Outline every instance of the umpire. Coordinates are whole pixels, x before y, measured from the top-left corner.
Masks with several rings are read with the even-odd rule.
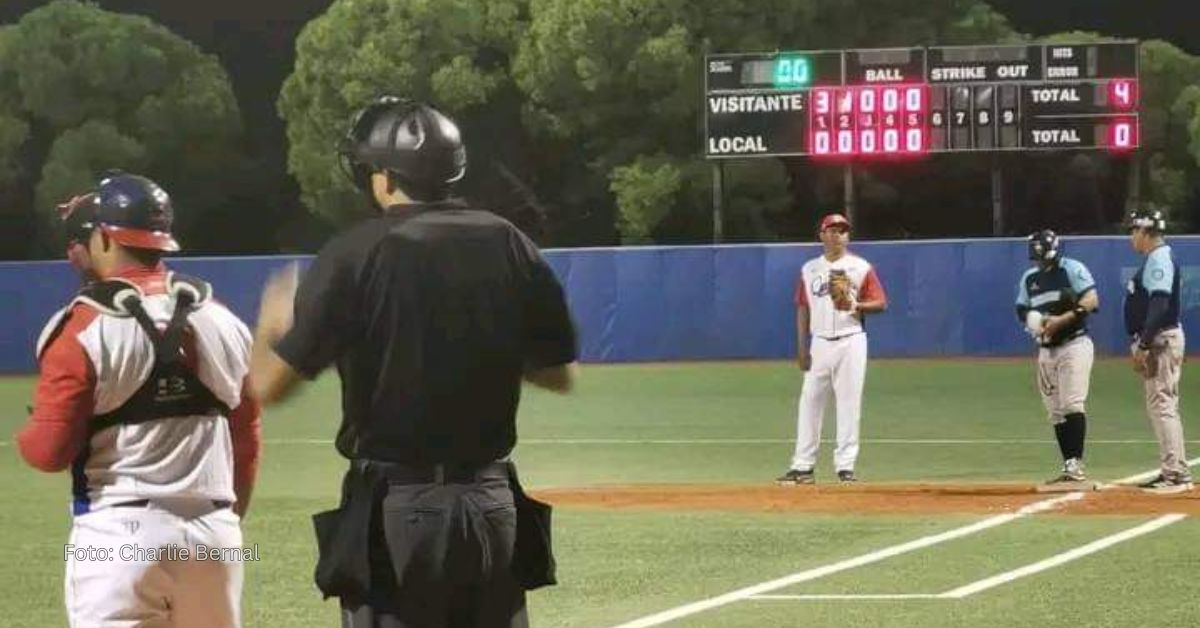
[[[310,379],[335,362],[341,379],[343,419],[336,440],[337,451],[350,460],[339,509],[314,516],[320,552],[315,578],[324,595],[340,597],[344,627],[489,627],[528,626],[524,590],[554,582],[549,543],[549,507],[525,497],[508,457],[516,441],[515,421],[522,379],[555,392],[568,393],[574,383],[575,335],[560,284],[534,244],[509,222],[451,198],[452,188],[465,175],[466,153],[456,123],[429,105],[384,96],[357,113],[339,149],[344,168],[380,213],[332,239],[319,253],[297,288],[295,273],[274,276],[264,289],[251,374],[262,403],[281,400],[301,378]]]

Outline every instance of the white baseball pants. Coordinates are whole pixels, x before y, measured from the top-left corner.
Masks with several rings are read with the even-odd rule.
[[[858,455],[861,412],[861,401],[864,384],[868,350],[867,338],[864,332],[832,340],[814,336],[810,350],[812,359],[811,367],[805,374],[798,406],[797,439],[791,468],[805,470],[815,468],[825,409],[832,392],[835,401],[837,433],[834,461],[836,471],[853,470]]]
[[[213,548],[241,548],[240,518],[228,508],[214,509],[208,500],[181,510],[176,503],[165,509],[159,502],[137,507],[109,507],[76,516],[64,554],[66,562],[65,598],[70,628],[232,628],[240,626],[240,599],[243,580],[243,564],[239,561],[197,559],[197,545]],[[188,560],[180,560],[180,549],[190,549]]]

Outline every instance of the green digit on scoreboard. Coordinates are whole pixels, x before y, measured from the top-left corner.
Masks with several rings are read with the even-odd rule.
[[[775,88],[788,88],[808,86],[811,80],[810,61],[808,57],[800,56],[779,56],[774,63],[773,82]]]

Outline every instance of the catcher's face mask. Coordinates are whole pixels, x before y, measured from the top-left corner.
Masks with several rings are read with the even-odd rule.
[[[57,211],[63,226],[66,243],[66,257],[85,282],[95,278],[94,267],[88,247],[95,226],[95,194],[88,193],[74,197],[68,201],[57,206]]]

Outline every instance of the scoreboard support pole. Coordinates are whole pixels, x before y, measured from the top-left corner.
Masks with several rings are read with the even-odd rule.
[[[1143,164],[1142,154],[1142,150],[1135,150],[1130,158],[1126,213],[1132,212],[1140,209],[1141,203],[1141,176]]]
[[[992,230],[994,236],[1003,236],[1005,231],[1004,214],[1004,192],[1003,187],[1004,181],[1002,164],[998,155],[993,155],[991,162],[991,189],[992,211]]]
[[[713,242],[718,244],[723,241],[723,161],[718,160],[712,163],[712,209],[713,231]]]
[[[847,163],[843,168],[843,197],[844,211],[847,219],[851,225],[857,226],[856,193],[855,189],[854,168],[851,163]]]

